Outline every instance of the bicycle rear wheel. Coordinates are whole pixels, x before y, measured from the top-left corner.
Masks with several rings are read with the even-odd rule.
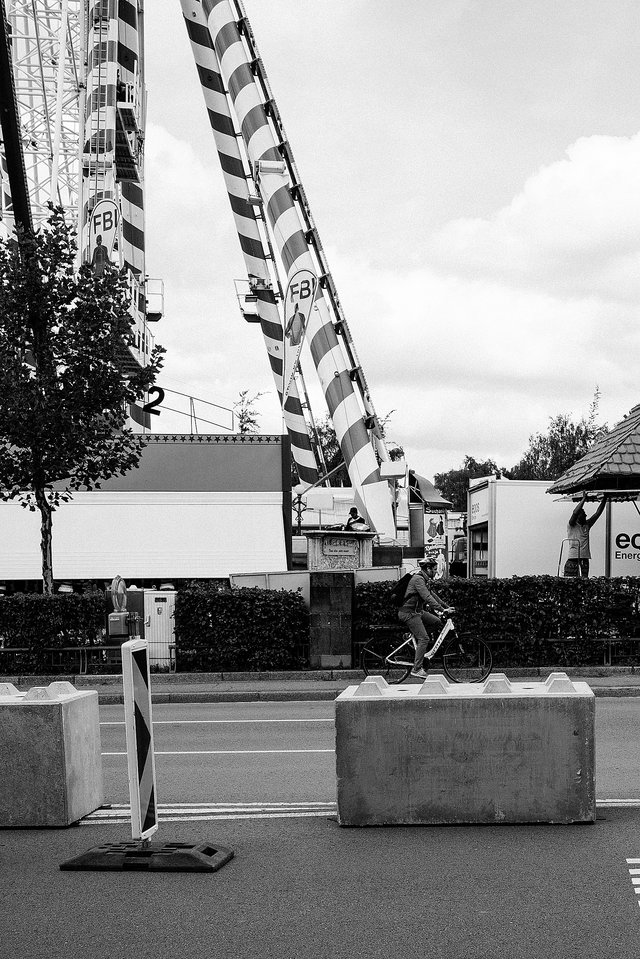
[[[373,675],[381,675],[387,678],[391,670],[390,666],[386,661],[386,656],[392,651],[393,647],[387,641],[376,641],[374,640],[362,648],[361,653],[360,665],[366,676]]]
[[[406,665],[391,664],[386,661],[386,657],[394,651],[394,645],[384,640],[374,640],[362,648],[360,661],[360,665],[366,676],[373,675],[381,675],[390,683],[397,682],[409,675],[412,665]]]
[[[461,683],[476,683],[481,682],[490,674],[492,666],[492,655],[489,647],[482,639],[475,639],[470,636],[455,636],[448,645],[442,657],[445,674],[452,682]]]

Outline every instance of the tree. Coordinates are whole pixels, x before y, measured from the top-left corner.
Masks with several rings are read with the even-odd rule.
[[[504,472],[498,468],[493,460],[478,461],[467,454],[461,468],[434,475],[434,484],[444,498],[452,502],[454,511],[467,511],[467,493],[470,479],[491,475]]]
[[[251,397],[249,395],[249,390],[245,390],[239,392],[239,400],[233,405],[233,409],[238,425],[237,433],[244,434],[256,433],[258,430],[258,415],[255,404],[264,393],[260,392]]]
[[[86,265],[75,271],[76,245],[61,208],[52,208],[47,225],[36,232],[20,231],[17,240],[0,241],[0,499],[20,501],[27,508],[40,511],[43,591],[53,592],[52,543],[52,513],[77,490],[99,488],[101,480],[126,472],[138,463],[145,441],[125,426],[129,405],[143,398],[161,366],[163,349],[156,347],[147,367],[123,375],[123,361],[133,340],[129,310],[130,297],[125,274],[108,264],[99,277]]]
[[[579,459],[587,453],[597,439],[604,433],[608,432],[607,424],[597,425],[597,418],[600,394],[597,386],[587,416],[582,416],[578,422],[572,421],[570,414],[562,413],[550,418],[549,426],[546,433],[538,433],[529,437],[529,447],[517,465],[511,470],[510,475],[512,479],[553,480],[560,476]]]

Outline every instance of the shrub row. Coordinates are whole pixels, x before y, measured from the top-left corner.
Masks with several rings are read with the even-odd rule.
[[[294,669],[304,665],[309,639],[309,614],[299,592],[253,588],[226,590],[208,586],[199,586],[179,591],[176,598],[175,621],[176,644],[180,671],[192,669],[208,671],[252,671]]]
[[[103,641],[102,632],[105,625],[106,604],[104,592],[81,594],[57,594],[51,595],[18,593],[0,599],[0,644],[9,647],[22,647],[28,650],[20,668],[36,670],[46,666],[50,655],[43,652],[46,647],[57,649],[61,647],[98,644]]]
[[[442,600],[456,608],[456,623],[459,629],[498,644],[494,657],[498,666],[589,665],[602,663],[602,648],[591,641],[595,638],[640,636],[640,617],[638,609],[640,577],[608,579],[601,577],[586,579],[565,579],[548,576],[532,576],[489,580],[452,578],[437,584],[435,590]],[[386,598],[389,583],[367,583],[356,586],[356,608],[354,638],[357,642],[367,641],[370,625],[397,624],[397,619]],[[624,661],[635,662],[637,643],[620,649]]]

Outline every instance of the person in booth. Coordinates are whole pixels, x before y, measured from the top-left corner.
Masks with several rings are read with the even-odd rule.
[[[344,528],[348,531],[362,531],[362,527],[368,530],[365,521],[359,513],[356,507],[352,507],[349,511],[349,516]]]

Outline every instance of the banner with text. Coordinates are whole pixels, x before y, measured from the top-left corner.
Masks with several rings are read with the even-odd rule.
[[[287,287],[284,306],[284,359],[282,404],[283,408],[290,391],[306,332],[309,319],[315,300],[315,294],[317,286],[317,277],[312,271],[304,269],[296,272],[291,278]]]

